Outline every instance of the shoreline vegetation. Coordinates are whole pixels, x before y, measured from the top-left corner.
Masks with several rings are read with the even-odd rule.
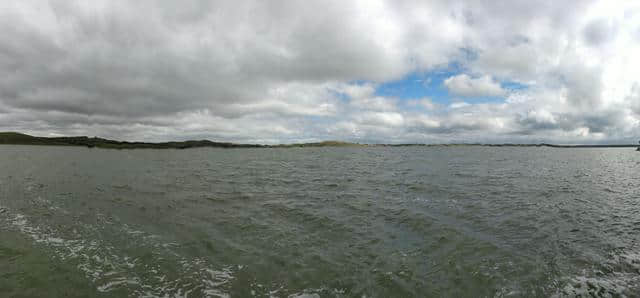
[[[217,142],[206,140],[196,140],[152,143],[150,142],[134,142],[118,141],[95,137],[78,136],[74,137],[38,137],[15,132],[0,132],[0,145],[37,145],[60,146],[81,146],[91,148],[120,149],[182,149],[207,147],[218,148],[289,148],[312,147],[407,147],[412,146],[435,147],[476,146],[499,147],[541,147],[564,148],[634,148],[639,146],[632,144],[594,145],[561,145],[544,143],[532,144],[518,144],[514,143],[494,144],[470,143],[442,144],[424,144],[416,143],[394,144],[365,144],[335,141],[270,145],[254,144],[241,144],[225,142]]]

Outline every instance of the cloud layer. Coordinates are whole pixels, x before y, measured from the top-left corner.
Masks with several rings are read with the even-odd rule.
[[[504,4],[493,1],[268,1],[115,1],[24,1],[0,3],[0,126],[0,130],[14,130],[41,135],[95,135],[120,139],[153,141],[200,138],[246,142],[272,143],[334,139],[365,142],[561,142],[565,143],[626,142],[640,137],[640,17],[640,6],[626,1],[510,1]],[[441,87],[448,93],[434,101],[427,86],[420,96],[385,96],[376,91],[387,82],[402,82],[412,75],[435,76],[445,73]]]

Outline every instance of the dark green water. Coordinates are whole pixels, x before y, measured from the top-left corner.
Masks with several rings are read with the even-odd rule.
[[[479,147],[434,148],[324,148],[276,149],[108,150],[65,147],[0,146],[0,297],[475,297],[573,297],[581,293],[612,297],[640,296],[640,154],[630,149],[493,148]]]

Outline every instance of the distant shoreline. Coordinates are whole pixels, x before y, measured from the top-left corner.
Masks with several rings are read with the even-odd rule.
[[[157,143],[145,142],[134,142],[118,141],[94,137],[79,136],[75,137],[38,137],[20,133],[12,132],[0,132],[0,145],[37,145],[60,146],[78,146],[92,148],[119,149],[177,149],[200,148],[208,147],[215,148],[290,148],[313,147],[412,147],[416,146],[425,147],[447,147],[470,146],[497,147],[540,147],[563,148],[635,148],[639,145],[631,144],[595,145],[561,145],[544,143],[534,144],[517,144],[513,143],[495,144],[469,143],[445,144],[421,144],[417,143],[395,144],[364,144],[335,141],[328,141],[308,143],[283,144],[275,145],[251,144],[241,144],[226,142],[217,142],[206,140],[194,140],[175,142],[161,142]]]

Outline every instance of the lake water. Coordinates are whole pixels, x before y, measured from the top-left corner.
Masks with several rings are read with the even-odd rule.
[[[70,147],[4,146],[0,147],[0,296],[5,297],[341,297],[567,297],[590,293],[602,296],[640,296],[640,154],[631,149],[496,148],[492,147],[410,147],[262,149],[110,150]]]

